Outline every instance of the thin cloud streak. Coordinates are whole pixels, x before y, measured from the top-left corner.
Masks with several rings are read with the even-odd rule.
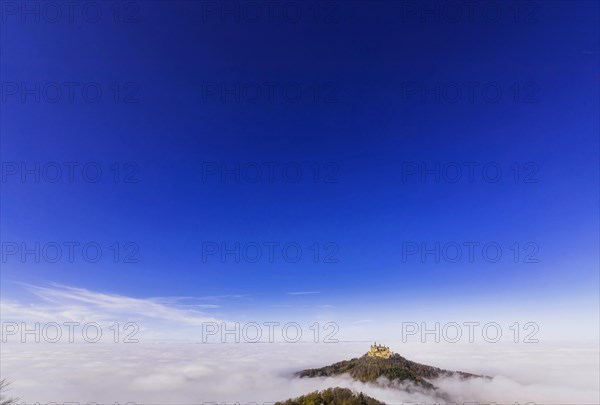
[[[320,291],[301,291],[299,292],[288,292],[285,294],[290,295],[305,295],[320,294]]]

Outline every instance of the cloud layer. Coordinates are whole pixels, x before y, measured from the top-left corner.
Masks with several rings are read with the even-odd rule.
[[[29,403],[64,402],[68,401],[105,403],[124,402],[149,403],[183,403],[224,402],[228,403],[271,402],[334,386],[348,387],[363,392],[388,403],[421,402],[440,402],[440,397],[413,390],[409,393],[400,388],[384,384],[364,384],[345,377],[309,379],[294,379],[293,372],[303,368],[320,366],[361,355],[369,345],[362,343],[312,344],[305,343],[241,344],[197,344],[172,342],[159,344],[30,344],[9,343],[2,347],[2,375],[14,380],[14,393]],[[589,404],[598,402],[598,365],[589,359],[598,358],[597,350],[576,348],[557,351],[553,347],[529,349],[492,345],[485,347],[460,347],[406,346],[394,345],[393,349],[410,358],[437,366],[474,372],[485,372],[495,377],[491,380],[459,381],[452,378],[433,382],[457,402],[502,403],[526,402],[547,403]]]
[[[69,402],[177,404],[273,402],[334,386],[348,387],[389,403],[440,403],[440,396],[411,387],[388,383],[364,384],[344,376],[332,378],[300,379],[292,377],[294,372],[306,368],[320,367],[342,360],[360,356],[367,351],[370,341],[341,341],[337,343],[201,343],[199,328],[205,322],[221,322],[221,317],[212,314],[224,300],[240,300],[245,296],[134,298],[63,286],[29,287],[30,297],[1,302],[3,327],[5,322],[95,322],[110,325],[114,322],[139,322],[139,343],[111,343],[112,335],[98,343],[83,343],[80,338],[74,343],[60,342],[55,344],[27,339],[25,344],[13,335],[1,347],[0,374],[14,382],[14,394],[28,403]],[[387,340],[390,349],[412,360],[437,367],[493,376],[492,380],[461,381],[449,378],[432,382],[456,402],[500,403],[577,404],[600,403],[599,392],[600,369],[598,342],[566,341],[552,344],[499,343],[495,344],[395,342]],[[380,335],[382,324],[368,319],[356,322],[356,328],[373,335]]]

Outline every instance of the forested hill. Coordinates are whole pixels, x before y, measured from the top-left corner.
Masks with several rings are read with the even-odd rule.
[[[317,369],[308,369],[295,373],[300,377],[324,377],[344,374],[348,374],[355,379],[364,382],[375,381],[380,377],[384,377],[391,381],[395,380],[411,382],[426,388],[436,389],[428,380],[445,376],[457,376],[461,378],[484,377],[473,374],[446,370],[414,362],[407,359],[395,353],[393,356],[387,359],[383,358],[376,358],[365,355],[361,357],[343,361]]]
[[[386,404],[361,393],[354,393],[349,389],[336,387],[321,391],[316,391],[299,397],[294,399],[289,399],[283,402],[278,402],[274,405],[313,405],[317,404],[321,405],[384,405]]]

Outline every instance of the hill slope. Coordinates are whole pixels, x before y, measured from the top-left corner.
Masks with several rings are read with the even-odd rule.
[[[312,405],[316,404],[331,405],[385,405],[385,403],[376,400],[361,393],[357,394],[348,389],[336,387],[337,388],[330,388],[321,392],[317,391],[304,395],[294,399],[289,399],[283,402],[278,402],[274,405]]]
[[[404,382],[411,382],[424,388],[435,389],[435,387],[426,380],[446,376],[457,376],[462,378],[481,377],[477,375],[461,372],[450,371],[414,362],[407,359],[395,353],[393,356],[387,359],[370,357],[366,355],[361,357],[343,361],[317,369],[307,369],[296,373],[296,376],[303,377],[322,377],[333,376],[348,373],[352,378],[364,382],[376,381],[379,377],[384,377],[391,381],[396,380]]]

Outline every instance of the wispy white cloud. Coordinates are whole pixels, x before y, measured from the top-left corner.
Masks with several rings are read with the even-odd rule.
[[[185,304],[186,307],[193,307],[209,309],[220,308],[222,307],[220,305],[212,304]]]
[[[316,294],[320,294],[320,291],[301,291],[297,292],[288,292],[285,294],[290,295],[307,295]]]
[[[334,308],[334,306],[333,305],[325,304],[322,305],[318,304],[317,305],[311,304],[273,304],[269,307],[276,308],[304,308],[308,309],[313,308]]]
[[[247,295],[239,294],[230,294],[228,295],[221,295],[199,296],[189,296],[167,297],[154,297],[148,298],[154,301],[166,304],[173,304],[189,302],[202,301],[213,301],[218,302],[228,300],[248,300],[251,298]]]
[[[91,291],[86,289],[54,284],[44,286],[24,285],[30,296],[26,300],[4,299],[0,300],[3,321],[24,322],[28,323],[41,322],[76,322],[83,323],[94,322],[102,324],[137,322],[142,330],[158,336],[164,336],[169,333],[174,333],[187,327],[199,328],[206,322],[222,322],[216,317],[201,310],[220,308],[215,304],[208,304],[186,305],[177,304],[177,300],[162,300],[158,298],[137,298],[120,295]]]

